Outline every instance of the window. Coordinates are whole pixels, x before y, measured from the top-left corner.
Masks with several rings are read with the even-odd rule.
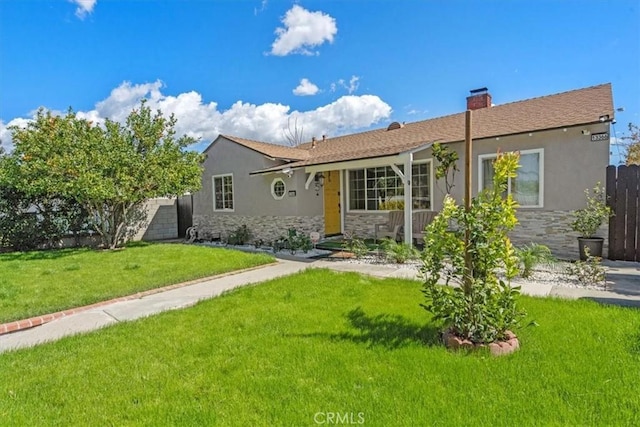
[[[283,199],[286,192],[286,186],[284,182],[281,178],[276,178],[272,181],[271,188],[271,192],[274,199],[279,200]]]
[[[390,166],[379,167],[353,170],[348,171],[348,185],[349,210],[363,210],[368,211],[401,209],[404,203],[404,185],[401,179]],[[412,164],[412,209],[431,209],[430,197],[431,191],[431,161]],[[398,165],[398,169],[404,172],[404,165]]]
[[[234,211],[233,190],[233,177],[231,173],[227,175],[223,175],[213,176],[214,206],[215,211]]]
[[[509,180],[508,187],[508,192],[521,207],[543,207],[543,159],[544,149],[537,149],[535,150],[524,150],[520,152],[520,167],[517,171],[517,177]],[[496,158],[495,154],[479,156],[479,190],[492,187],[494,174],[493,163]]]

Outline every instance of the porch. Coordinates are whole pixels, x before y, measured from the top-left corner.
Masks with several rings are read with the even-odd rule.
[[[364,237],[375,237],[376,225],[388,223],[390,211],[399,211],[403,212],[401,238],[406,243],[411,244],[422,230],[415,230],[416,214],[434,211],[433,190],[433,173],[432,160],[423,154],[417,159],[414,155],[431,147],[432,144],[426,144],[416,149],[396,155],[331,163],[304,167],[304,171],[308,174],[304,188],[309,191],[314,185],[317,192],[322,187],[323,198],[324,234],[329,235],[349,232]]]

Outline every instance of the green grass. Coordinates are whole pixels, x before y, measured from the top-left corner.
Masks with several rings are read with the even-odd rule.
[[[519,353],[497,359],[485,353],[450,353],[438,343],[438,328],[421,307],[420,283],[393,279],[383,280],[316,269],[257,286],[242,288],[185,310],[171,312],[34,348],[0,355],[0,424],[25,425],[316,425],[314,419],[327,421],[319,412],[347,414],[356,423],[360,413],[366,426],[470,425],[637,425],[640,409],[640,313],[635,309],[599,305],[595,302],[525,298],[521,300],[529,315],[525,324],[534,318],[539,325],[517,330],[523,344]]]
[[[0,254],[0,323],[54,312],[106,300],[172,284],[263,264],[273,261],[270,255],[249,254],[237,251],[199,246],[175,244],[138,244],[116,251],[98,251],[86,249],[72,249],[18,253]]]

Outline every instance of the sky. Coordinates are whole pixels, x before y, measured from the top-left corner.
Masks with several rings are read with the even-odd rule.
[[[612,129],[612,138],[624,136],[629,122],[640,124],[640,3],[636,0],[519,0],[385,1],[177,0],[1,0],[0,5],[0,140],[5,149],[12,149],[10,125],[24,126],[40,107],[59,113],[71,108],[80,116],[99,123],[106,118],[122,122],[144,97],[152,108],[177,116],[177,132],[198,138],[192,149],[202,150],[221,133],[286,145],[285,130],[296,122],[306,141],[323,135],[334,136],[387,126],[391,121],[412,122],[464,111],[469,90],[487,86],[495,105],[612,82],[615,108],[622,108]],[[613,144],[612,164],[620,161],[620,149]]]

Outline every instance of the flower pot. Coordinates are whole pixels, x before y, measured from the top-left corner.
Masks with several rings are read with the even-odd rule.
[[[580,259],[584,261],[588,258],[585,249],[587,248],[590,256],[595,257],[602,257],[604,238],[598,237],[594,237],[588,238],[580,237],[578,238]]]

